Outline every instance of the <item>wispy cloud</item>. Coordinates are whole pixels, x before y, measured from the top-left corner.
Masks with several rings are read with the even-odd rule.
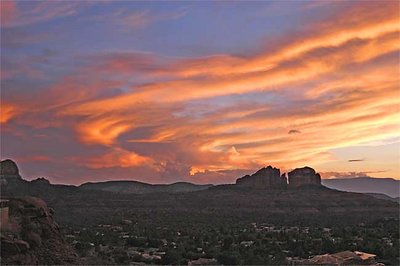
[[[92,4],[90,1],[38,1],[34,2],[9,0],[5,1],[1,1],[1,10],[2,20],[1,27],[10,27],[30,25],[36,23],[43,22],[58,18],[76,15],[80,10]]]
[[[348,162],[360,162],[365,161],[365,159],[349,159]]]
[[[17,106],[13,104],[7,103],[3,101],[1,102],[0,113],[0,124],[6,123],[13,118],[19,113],[20,113],[20,108]]]
[[[186,8],[180,8],[176,10],[172,11],[159,11],[148,9],[135,9],[135,10],[123,8],[120,8],[109,12],[110,13],[104,14],[94,15],[84,19],[94,21],[105,22],[110,23],[121,26],[127,30],[134,29],[143,29],[157,23],[170,21],[177,20],[187,15],[190,9]]]
[[[367,177],[371,177],[371,174],[382,173],[389,172],[386,170],[381,170],[379,171],[371,171],[353,172],[321,172],[320,174],[322,178],[328,178],[326,179],[333,178],[343,179],[350,178]]]

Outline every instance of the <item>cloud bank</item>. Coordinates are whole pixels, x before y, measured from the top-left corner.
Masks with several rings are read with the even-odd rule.
[[[336,160],[329,151],[336,148],[396,137],[400,128],[400,117],[398,109],[400,103],[398,63],[400,23],[397,2],[382,4],[376,2],[354,3],[342,7],[318,21],[307,22],[302,31],[282,37],[278,45],[273,45],[250,55],[214,54],[204,57],[177,57],[138,51],[105,51],[79,56],[73,65],[56,73],[55,78],[47,79],[53,61],[38,61],[38,57],[10,62],[17,57],[3,56],[1,111],[2,144],[7,155],[26,161],[26,153],[32,157],[31,168],[49,167],[49,172],[60,182],[80,183],[84,180],[113,179],[137,179],[150,182],[163,182],[183,180],[205,183],[231,182],[239,175],[269,164],[288,169],[304,165],[319,165]],[[13,27],[50,20],[56,17],[77,15],[82,6],[77,4],[51,4],[44,2],[21,18],[14,2],[2,2],[2,25]],[[134,28],[142,28],[156,21],[177,20],[186,15],[187,9],[180,9],[175,13],[163,13],[157,18],[145,11],[123,12],[124,24]],[[30,83],[26,79],[37,83],[38,89],[24,90],[20,88]]]

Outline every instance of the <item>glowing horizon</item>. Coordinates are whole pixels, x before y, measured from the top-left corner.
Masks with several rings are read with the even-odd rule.
[[[399,56],[400,13],[396,1],[340,2],[329,1],[277,2],[135,2],[69,1],[51,2],[1,1],[1,159],[10,158],[15,160],[26,178],[47,177],[53,182],[75,184],[92,181],[129,179],[152,183],[170,183],[176,181],[219,184],[232,182],[237,178],[265,166],[272,165],[284,171],[307,165],[317,170],[323,177],[364,176],[400,178],[400,93]]]

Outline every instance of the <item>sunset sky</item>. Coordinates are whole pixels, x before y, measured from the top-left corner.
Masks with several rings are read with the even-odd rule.
[[[54,183],[78,184],[89,181],[118,180],[136,180],[153,183],[169,183],[182,180],[197,183],[229,183],[242,176],[270,164],[284,171],[308,165],[320,172],[323,178],[364,176],[400,178],[400,75],[399,71],[400,29],[399,1],[326,1],[184,2],[72,1],[13,1],[1,0],[1,159],[11,158],[17,162],[24,177],[30,179],[44,176]]]

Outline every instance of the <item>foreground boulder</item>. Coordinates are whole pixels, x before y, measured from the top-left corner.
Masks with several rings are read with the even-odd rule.
[[[284,175],[280,176],[280,170],[271,166],[269,166],[259,170],[251,176],[247,175],[243,177],[236,180],[236,185],[244,187],[248,187],[266,189],[273,189],[286,187],[287,185],[286,177]]]
[[[51,265],[58,264],[78,264],[77,256],[72,248],[62,237],[58,224],[54,221],[53,214],[53,210],[48,208],[45,202],[40,199],[31,197],[25,197],[23,198],[13,198],[8,200],[9,215],[7,224],[1,226],[1,263],[5,265],[28,264],[28,265],[41,264]]]
[[[319,174],[315,172],[314,168],[308,167],[304,167],[302,168],[297,168],[292,171],[288,173],[288,178],[289,186],[292,187],[298,187],[306,185],[316,185],[320,186],[321,184],[321,178]]]

